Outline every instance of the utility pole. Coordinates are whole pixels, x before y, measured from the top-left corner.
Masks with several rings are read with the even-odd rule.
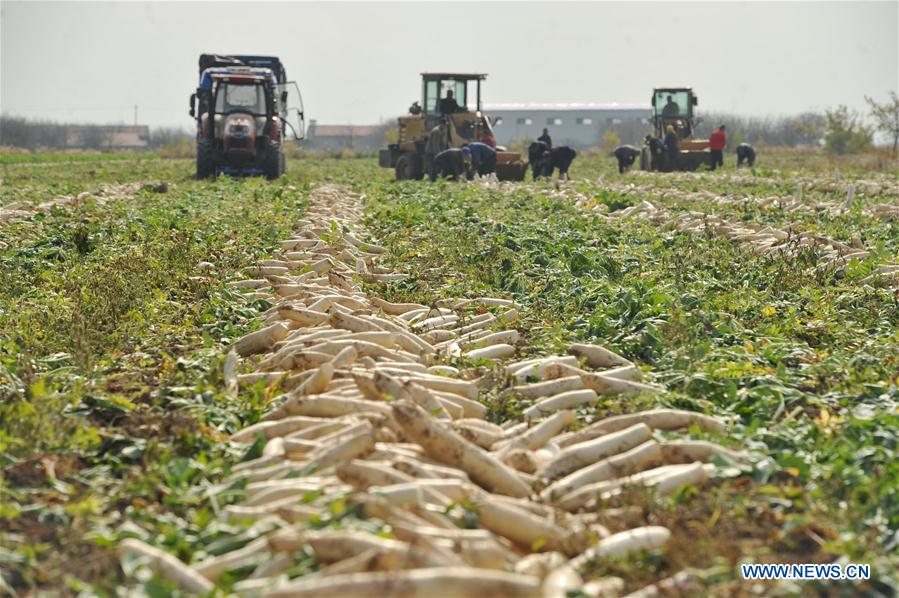
[[[134,125],[137,126],[138,122],[138,106],[136,103],[134,106]]]

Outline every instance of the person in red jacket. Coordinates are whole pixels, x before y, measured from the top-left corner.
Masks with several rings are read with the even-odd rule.
[[[487,145],[488,145],[495,150],[497,146],[495,138],[488,130],[484,129],[478,141]]]
[[[716,131],[712,132],[709,138],[709,144],[711,152],[711,169],[714,170],[719,166],[723,167],[723,151],[726,146],[726,141],[725,126],[721,125]]]

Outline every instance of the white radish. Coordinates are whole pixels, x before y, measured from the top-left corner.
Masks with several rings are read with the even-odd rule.
[[[631,365],[630,361],[612,351],[598,345],[576,343],[569,346],[568,351],[571,355],[584,359],[589,367],[598,368],[605,368],[617,366],[624,366]]]
[[[427,309],[427,306],[414,303],[392,303],[376,297],[372,297],[371,302],[373,305],[381,309],[384,313],[392,315],[401,315],[407,312],[420,309]]]
[[[282,587],[271,590],[266,594],[267,598],[298,598],[328,596],[380,597],[387,596],[452,596],[458,598],[505,598],[512,596],[523,598],[536,598],[540,595],[538,579],[500,571],[468,567],[445,567],[412,570],[346,574],[308,580],[300,578]]]
[[[660,464],[663,460],[663,454],[659,444],[651,440],[620,454],[614,455],[576,471],[548,486],[541,494],[542,498],[546,501],[550,501],[566,495],[586,485],[625,476],[650,466]]]
[[[129,554],[134,554],[147,560],[151,569],[161,577],[174,583],[185,591],[198,594],[208,594],[214,589],[213,583],[173,556],[159,549],[133,538],[128,538],[118,543],[118,554],[123,557]]]
[[[276,323],[269,326],[248,334],[244,336],[233,344],[233,349],[242,357],[267,351],[277,342],[284,339],[288,335],[289,331],[286,325],[280,323]]]
[[[481,359],[490,359],[495,360],[500,359],[514,355],[515,351],[514,347],[508,344],[500,343],[469,351],[463,354],[464,357],[474,360]]]
[[[557,435],[560,431],[574,422],[575,418],[574,412],[569,410],[564,410],[558,412],[532,427],[526,431],[504,442],[500,448],[503,452],[515,449],[526,449],[531,450],[539,448],[543,446],[553,437]]]
[[[610,417],[595,423],[583,429],[558,439],[559,445],[563,447],[595,438],[599,436],[620,430],[638,423],[645,423],[654,429],[665,430],[673,430],[688,427],[695,424],[705,431],[716,433],[723,433],[727,426],[723,421],[700,413],[667,409],[653,410]]]
[[[526,496],[530,494],[530,489],[517,475],[513,470],[482,449],[460,437],[434,420],[414,404],[399,402],[391,406],[394,418],[402,428],[406,436],[423,447],[431,458],[443,463],[457,467],[463,470],[476,482],[489,490],[513,496]]]
[[[525,510],[502,502],[487,498],[477,501],[477,508],[480,524],[485,528],[510,540],[520,546],[535,552],[540,550],[555,551],[561,551],[567,532],[561,528]]]
[[[538,417],[541,415],[564,409],[569,409],[584,405],[594,404],[598,399],[597,393],[590,389],[583,389],[564,392],[547,398],[542,399],[523,411],[524,416],[530,418]]]
[[[564,449],[540,470],[538,474],[549,479],[554,479],[567,474],[597,461],[630,449],[650,439],[652,432],[648,425],[641,423],[619,431],[585,442],[569,446]]]
[[[661,526],[645,526],[614,534],[599,541],[597,545],[571,561],[570,565],[578,571],[590,561],[598,558],[628,553],[632,551],[657,549],[665,545],[671,537],[671,531]]]
[[[503,391],[499,396],[518,396],[522,398],[533,399],[552,395],[556,395],[567,391],[584,389],[585,387],[579,374],[536,383],[514,386]]]

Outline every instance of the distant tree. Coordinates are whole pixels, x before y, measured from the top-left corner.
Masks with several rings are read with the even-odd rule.
[[[31,121],[21,117],[2,115],[0,119],[0,145],[33,149],[41,147],[52,148],[60,148],[65,147],[66,139],[66,127],[49,121]]]
[[[837,154],[857,153],[871,144],[872,133],[871,129],[863,124],[857,111],[851,110],[846,105],[841,105],[833,110],[827,110],[825,115],[826,121],[825,146],[829,152]]]
[[[604,132],[601,139],[601,145],[603,150],[609,152],[613,151],[617,147],[621,145],[621,138],[618,132],[612,128]]]
[[[91,125],[85,125],[82,129],[81,144],[85,149],[97,150],[106,149],[109,143],[109,137],[101,126]]]
[[[177,147],[185,137],[189,141],[193,139],[193,134],[181,127],[155,127],[150,131],[149,148],[154,149]]]
[[[770,146],[805,147],[818,147],[824,134],[825,124],[825,116],[815,113],[805,113],[793,116],[745,116],[710,112],[704,114],[703,121],[697,128],[696,137],[706,137],[720,123],[727,123],[729,146],[734,147],[741,142],[757,145],[763,140]]]
[[[812,146],[819,146],[825,130],[826,118],[820,114],[809,112],[801,114],[795,118],[792,124],[793,133],[796,141],[795,145]]]
[[[889,100],[879,105],[873,98],[865,97],[866,102],[870,105],[870,114],[875,121],[875,129],[887,135],[892,137],[892,152],[895,158],[899,144],[899,96],[896,91],[891,91]]]

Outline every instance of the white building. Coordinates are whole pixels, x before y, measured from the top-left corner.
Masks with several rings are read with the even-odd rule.
[[[489,104],[484,106],[484,113],[494,120],[494,130],[499,144],[506,145],[518,142],[536,140],[546,127],[555,146],[565,145],[581,148],[601,146],[603,133],[611,129],[618,133],[622,143],[638,144],[651,129],[649,105],[597,104],[560,103],[556,104]]]

